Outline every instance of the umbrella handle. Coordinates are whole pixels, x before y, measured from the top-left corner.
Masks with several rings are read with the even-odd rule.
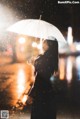
[[[42,45],[43,39],[41,37],[40,42],[40,54],[44,53],[43,52]]]
[[[40,15],[39,19],[41,20],[42,19],[42,15]]]

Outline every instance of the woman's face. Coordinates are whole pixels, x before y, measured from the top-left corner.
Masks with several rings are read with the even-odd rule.
[[[47,41],[44,41],[43,44],[43,48],[44,52],[48,50],[49,48],[48,43],[47,45]]]

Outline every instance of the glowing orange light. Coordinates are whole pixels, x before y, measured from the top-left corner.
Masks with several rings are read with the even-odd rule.
[[[22,101],[24,105],[26,101],[28,97],[29,96],[25,95],[24,96],[22,100]]]
[[[60,59],[60,64],[59,69],[60,67],[60,76],[59,76],[61,80],[64,80],[65,76],[65,61],[62,57],[62,59]]]
[[[25,89],[25,80],[26,82],[25,74],[23,69],[19,69],[18,74],[17,80],[18,78],[17,82],[18,86],[18,91],[17,89],[18,93],[18,99],[24,91]]]

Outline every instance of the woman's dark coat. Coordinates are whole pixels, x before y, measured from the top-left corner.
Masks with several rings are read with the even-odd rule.
[[[58,69],[57,62],[58,62],[58,58],[55,59],[54,50],[52,54],[50,51],[48,51],[44,53],[44,55],[39,56],[39,57],[35,62],[35,71],[37,72],[37,76],[36,77],[34,86],[30,94],[28,94],[32,97],[33,97],[34,100],[32,106],[31,119],[56,119],[56,112],[55,97],[51,82],[50,83],[50,79],[51,75],[55,72],[53,71]]]

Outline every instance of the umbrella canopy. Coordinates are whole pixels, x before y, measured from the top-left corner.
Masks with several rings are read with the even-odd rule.
[[[33,19],[30,19],[26,20],[22,20],[14,24],[10,27],[7,29],[9,31],[21,34],[30,36],[34,37],[41,38],[45,39],[49,37],[47,36],[54,36],[57,40],[62,42],[66,42],[62,34],[58,28],[51,24],[42,20]]]
[[[61,48],[63,48],[64,45],[67,44],[67,43],[63,35],[59,29],[55,26],[45,21],[38,19],[28,19],[26,20],[22,20],[14,24],[7,29],[7,31],[8,31],[20,34],[34,37],[42,39],[48,39],[50,35],[51,36],[52,36],[56,38],[58,42],[59,46],[59,52]]]

